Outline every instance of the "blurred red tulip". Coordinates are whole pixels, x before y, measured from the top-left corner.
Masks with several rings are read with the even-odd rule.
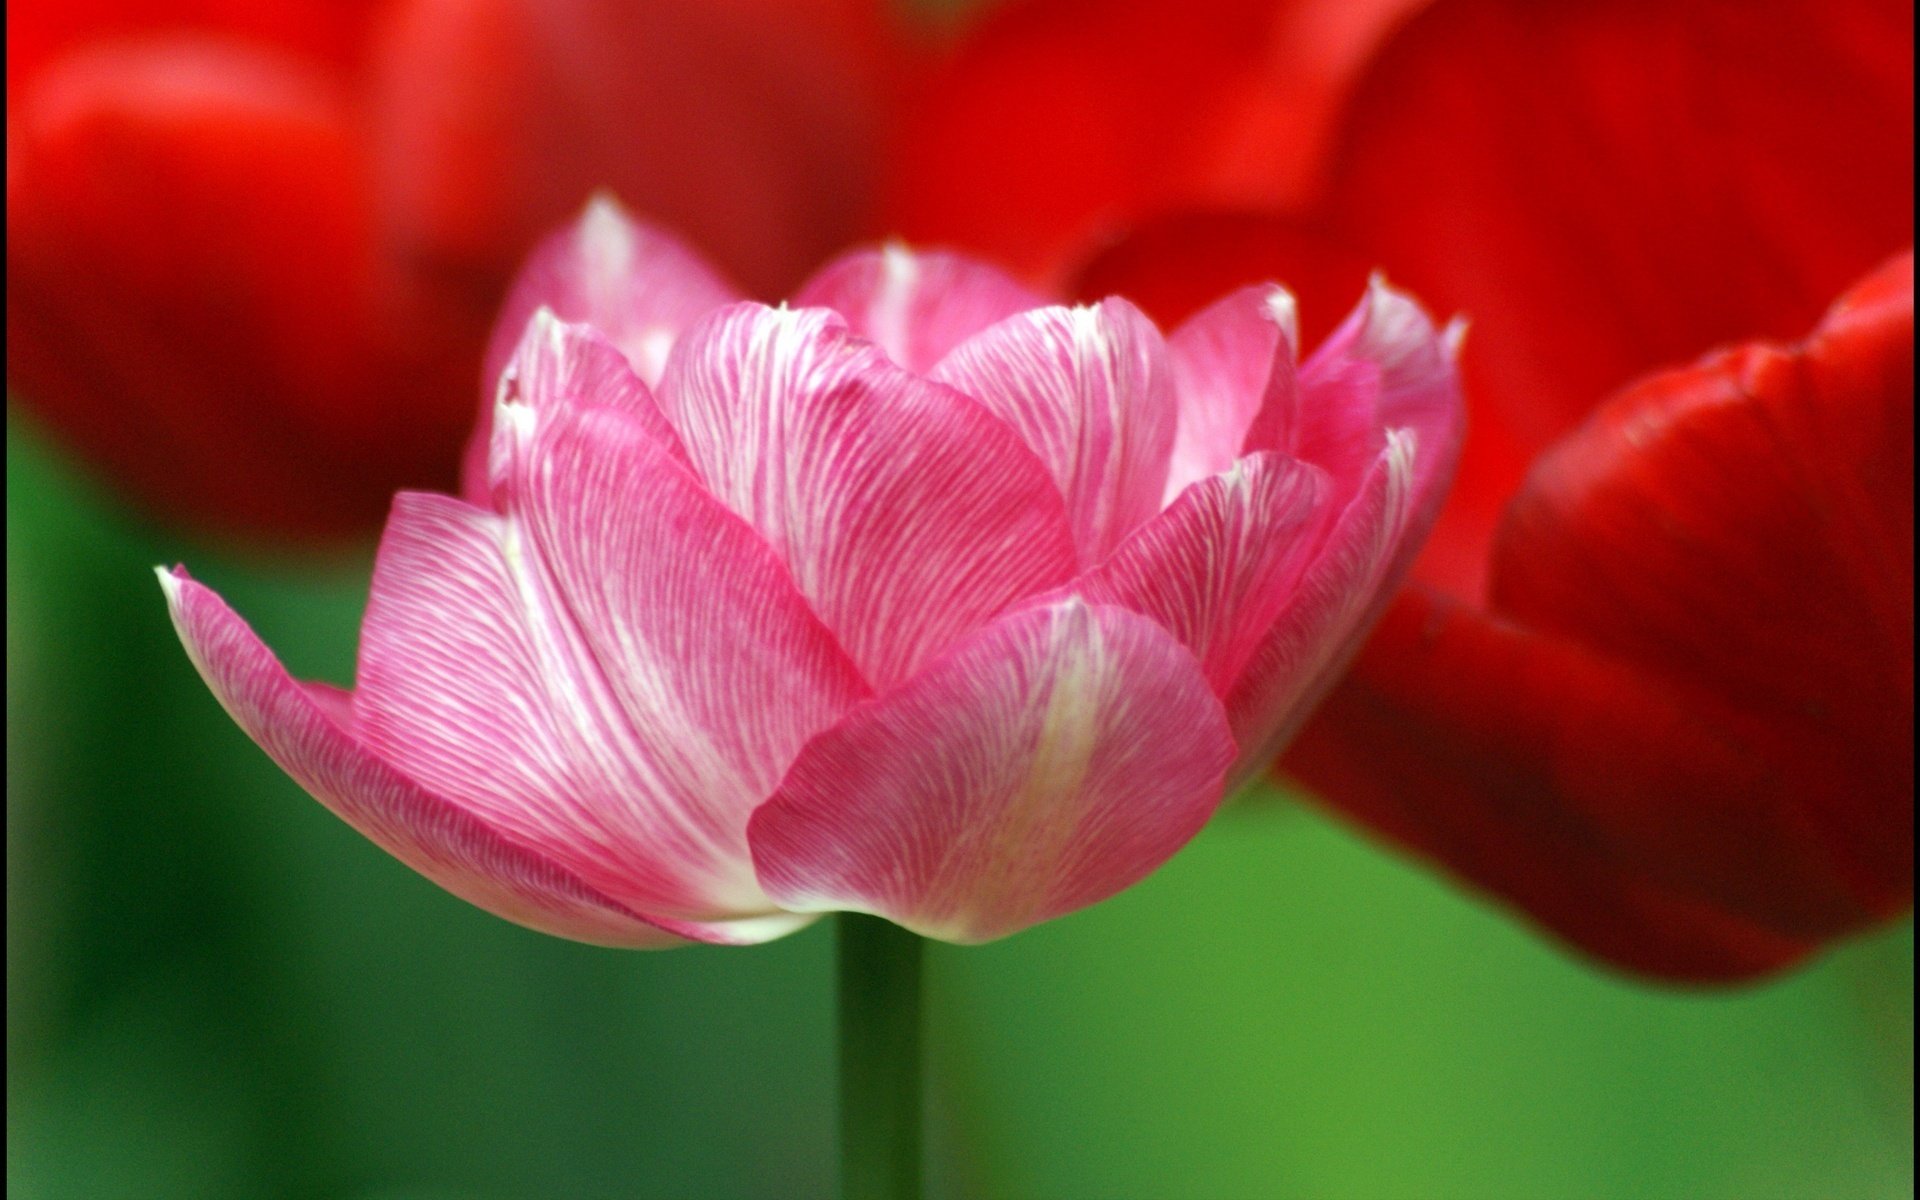
[[[1312,313],[1375,266],[1474,323],[1463,355],[1471,424],[1458,485],[1406,591],[1286,761],[1327,803],[1509,902],[1586,951],[1641,973],[1680,979],[1733,979],[1774,969],[1911,907],[1913,810],[1912,265],[1913,232],[1913,8],[1879,0],[1722,2],[1438,0],[1388,40],[1356,86],[1325,160],[1294,168],[1320,186],[1235,196],[1208,191],[1202,175],[1155,184],[1193,203],[1152,207],[1119,234],[1092,220],[1078,228],[1081,294],[1126,290],[1164,322],[1247,278],[1293,279]],[[1152,6],[1169,31],[1213,10],[1169,3]],[[1142,177],[1180,175],[1179,158],[1143,151]],[[1099,70],[1138,81],[1157,69],[1120,55]],[[893,190],[913,196],[933,176],[909,162]],[[973,199],[942,175],[941,209],[959,212]],[[1007,164],[1045,161],[1016,146]],[[1671,367],[1736,342],[1693,368]],[[929,128],[953,117],[936,102]]]
[[[407,0],[257,4],[226,0],[39,1],[8,6],[8,383],[19,401],[117,486],[155,513],[216,534],[301,542],[373,532],[398,486],[450,486],[471,415],[485,337],[508,278],[536,237],[601,187],[700,245],[749,289],[777,295],[832,249],[865,231],[884,111],[912,56],[880,0]]]
[[[1004,262],[1038,276],[1062,265],[1093,234],[1119,233],[1143,218],[1193,205],[1292,203],[1311,194],[1319,182],[1324,143],[1354,75],[1386,31],[1428,0],[1015,0],[993,7],[929,78],[889,155],[889,217],[907,239],[993,247]]]

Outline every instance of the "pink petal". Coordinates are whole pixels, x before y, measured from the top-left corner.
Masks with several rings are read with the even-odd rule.
[[[1063,584],[1074,573],[1074,551],[1059,497],[1041,464],[1006,427],[967,397],[896,368],[872,344],[851,335],[840,318],[825,309],[779,310],[745,303],[723,311],[694,329],[676,349],[659,391],[661,405],[714,496],[750,521],[782,556],[800,588],[876,688],[904,678],[930,655],[1022,597]]]
[[[483,399],[489,410],[494,398],[494,384],[521,339],[523,328],[537,309],[547,307],[564,320],[592,325],[625,354],[641,379],[650,386],[657,383],[674,339],[706,313],[742,298],[740,292],[685,243],[660,228],[635,220],[609,194],[596,195],[573,224],[548,236],[533,250],[501,309],[485,359]]]
[[[1301,576],[1313,559],[1331,515],[1329,482],[1323,471],[1270,451],[1250,455],[1187,489],[1161,514],[1139,529],[1105,562],[1078,581],[1074,589],[1092,602],[1117,604],[1146,615],[1168,630],[1200,660],[1211,688],[1224,697],[1259,642],[1289,602]]]
[[[1170,501],[1194,481],[1222,472],[1239,458],[1256,415],[1266,409],[1278,420],[1290,415],[1296,405],[1294,368],[1299,336],[1294,299],[1283,287],[1264,285],[1240,289],[1193,316],[1167,339],[1179,411],[1178,424],[1164,499]],[[1266,440],[1273,446],[1290,446],[1290,429],[1278,429]]]
[[[346,694],[323,685],[304,685],[294,680],[252,632],[213,592],[179,572],[159,572],[178,634],[201,675],[233,718],[294,780],[337,815],[400,860],[462,899],[518,924],[573,940],[625,947],[659,947],[681,944],[684,937],[716,941],[743,940],[724,924],[704,927],[650,918],[599,891],[551,859],[488,824],[476,814],[415,782],[357,740],[349,728],[354,709]]]
[[[1163,339],[1151,321],[1125,300],[1109,299],[1094,307],[1044,307],[1009,318],[963,342],[935,367],[930,376],[974,397],[1012,426],[1047,465],[1064,498],[1083,565],[1098,562],[1139,525],[1159,511],[1177,422],[1176,404]]]
[[[753,816],[749,836],[762,885],[785,907],[799,911],[847,909],[877,913],[928,936],[959,942],[987,941],[1100,900],[1142,879],[1194,835],[1215,808],[1234,747],[1221,709],[1190,654],[1151,621],[1125,610],[1070,600],[1008,614],[893,691],[861,707],[806,747],[773,797]]]
[[[1299,371],[1298,411],[1289,415],[1265,408],[1248,435],[1248,449],[1285,446],[1304,459],[1324,467],[1352,490],[1367,474],[1383,448],[1386,428],[1406,428],[1416,433],[1419,447],[1412,486],[1418,511],[1429,517],[1436,512],[1456,462],[1465,424],[1454,358],[1465,329],[1459,323],[1438,331],[1414,299],[1390,287],[1376,274],[1354,312],[1304,363]],[[1290,427],[1290,442],[1279,440]],[[1427,519],[1417,522],[1424,536]]]
[[[851,253],[828,265],[801,287],[792,301],[796,307],[829,307],[844,316],[854,333],[874,341],[899,367],[924,375],[958,343],[1005,318],[1049,302],[993,266],[951,252],[914,252],[898,244]]]
[[[590,326],[562,321],[544,306],[532,315],[514,352],[500,373],[499,400],[539,409],[578,404],[593,404],[625,411],[680,462],[686,462],[685,452],[645,383],[639,379],[621,352]],[[490,407],[469,441],[463,466],[463,496],[475,503],[494,507],[498,474],[492,461],[494,405]]]
[[[1386,445],[1362,480],[1354,498],[1340,514],[1313,561],[1293,588],[1293,596],[1261,640],[1226,698],[1226,708],[1242,753],[1231,778],[1237,781],[1264,767],[1275,757],[1354,654],[1409,559],[1402,551],[1408,539],[1419,450],[1416,435],[1397,429],[1386,434]]]
[[[508,442],[504,516],[430,494],[400,496],[380,552],[363,633],[358,704],[363,739],[412,777],[456,799],[520,841],[536,847],[600,890],[644,911],[695,921],[768,914],[772,908],[754,881],[744,837],[747,814],[771,792],[800,746],[865,693],[864,685],[754,531],[711,500],[639,423],[615,409],[505,406],[500,437]]]
[[[501,377],[518,360],[525,364],[529,350],[544,354],[548,350],[530,331],[530,324],[542,310],[567,323],[589,326],[624,357],[643,388],[657,384],[672,344],[684,330],[711,311],[740,299],[739,292],[691,249],[663,229],[634,220],[609,194],[593,196],[577,220],[545,238],[529,255],[496,320],[484,360],[481,407],[463,458],[462,493],[475,503],[489,503],[488,458]],[[569,349],[555,366],[588,371],[579,386],[603,386],[613,375],[609,367],[580,361],[599,357]],[[629,393],[632,386],[618,381],[615,391]],[[598,397],[596,403],[618,403]]]

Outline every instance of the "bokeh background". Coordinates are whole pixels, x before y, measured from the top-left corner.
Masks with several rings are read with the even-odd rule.
[[[824,925],[760,949],[619,953],[539,937],[453,900],[366,842],[299,792],[220,712],[177,647],[150,568],[183,558],[248,616],[297,673],[347,682],[369,558],[278,563],[227,556],[129,517],[16,420],[8,442],[8,1169],[10,1194],[32,1200],[295,1198],[370,1200],[824,1197],[832,1191],[831,934]],[[1912,1195],[1912,925],[1842,947],[1808,968],[1758,988],[1693,994],[1642,987],[1575,961],[1503,914],[1272,790],[1246,796],[1158,875],[1110,902],[985,948],[931,949],[932,1184],[936,1197],[1107,1198],[1862,1198]]]

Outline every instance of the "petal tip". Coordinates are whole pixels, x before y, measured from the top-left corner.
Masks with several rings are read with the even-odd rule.
[[[1297,357],[1299,350],[1300,337],[1297,299],[1287,287],[1276,283],[1270,286],[1264,302],[1267,315],[1281,330],[1290,352]]]
[[[583,206],[577,221],[577,229],[584,246],[605,247],[610,243],[605,239],[620,239],[622,243],[629,237],[634,221],[628,210],[611,189],[604,186],[595,189]]]

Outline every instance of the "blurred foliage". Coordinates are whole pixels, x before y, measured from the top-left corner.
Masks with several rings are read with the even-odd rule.
[[[16,426],[8,445],[8,1186],[27,1200],[762,1197],[797,1200],[831,1194],[830,935],[821,927],[760,949],[618,953],[542,938],[477,912],[415,877],[301,795],[221,714],[174,641],[150,567],[182,558],[227,596],[300,673],[347,682],[369,549],[326,563],[267,563],[182,542],[131,522]],[[1648,989],[1576,963],[1496,911],[1315,816],[1268,796],[1238,805],[1148,883],[1102,906],[982,949],[935,947],[931,963],[934,1190],[943,1197],[1178,1198],[1896,1197],[1912,1195],[1912,937],[1910,924],[1762,988],[1698,996]]]

